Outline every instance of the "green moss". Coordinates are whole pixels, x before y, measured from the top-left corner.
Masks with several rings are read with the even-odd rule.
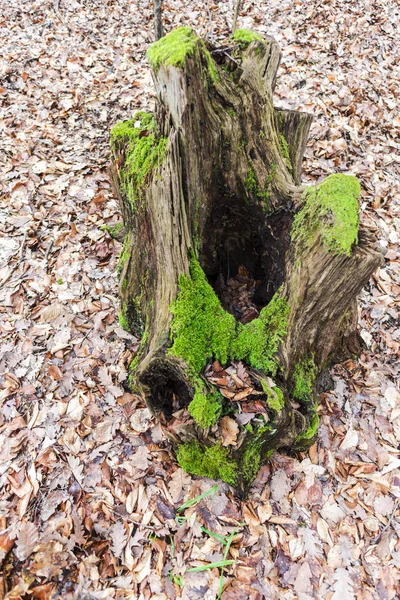
[[[188,472],[196,475],[209,477],[213,479],[220,479],[234,486],[237,481],[237,471],[238,467],[236,462],[230,455],[230,451],[219,443],[209,447],[202,447],[196,440],[188,443],[182,444],[177,448],[177,460],[181,467]]]
[[[297,363],[295,367],[293,376],[294,386],[292,391],[292,395],[294,399],[303,404],[312,401],[313,395],[313,386],[317,371],[317,369],[313,357],[309,356]]]
[[[202,41],[201,42],[202,46],[207,60],[208,70],[207,74],[209,78],[214,85],[219,82],[219,74],[216,65],[209,52]]]
[[[114,239],[118,239],[119,232],[120,233],[123,229],[125,224],[121,223],[117,223],[113,226],[109,225],[104,225],[99,228],[103,231],[107,231],[109,233],[110,237]]]
[[[156,124],[152,114],[140,112],[136,114],[134,119],[116,124],[111,130],[111,148],[115,151],[123,146],[125,154],[125,160],[119,171],[119,177],[121,188],[133,207],[135,207],[142,187],[150,171],[160,165],[164,161],[167,142],[167,138],[157,135],[155,131]],[[139,123],[139,127],[135,126]]]
[[[118,321],[120,325],[124,330],[128,332],[130,331],[129,326],[129,325],[126,313],[126,305],[123,305],[123,306],[119,313],[118,317]]]
[[[183,67],[187,58],[194,55],[201,48],[207,60],[208,74],[213,84],[219,80],[219,76],[217,68],[213,60],[204,43],[195,33],[190,27],[185,26],[175,29],[159,40],[150,45],[147,52],[148,59],[156,74],[162,65],[170,65],[179,68]]]
[[[169,352],[174,355],[183,358],[187,363],[194,374],[198,374],[206,364],[209,358],[214,357],[224,363],[228,360],[233,337],[235,335],[236,323],[235,318],[223,309],[214,291],[208,283],[204,273],[196,259],[192,259],[190,266],[190,275],[181,275],[179,279],[180,290],[176,301],[172,303],[170,309],[174,317],[171,326],[171,335],[174,341]]]
[[[198,375],[210,359],[217,359],[224,365],[230,359],[247,361],[250,365],[272,375],[276,374],[277,368],[276,355],[279,345],[286,333],[289,309],[286,300],[276,294],[268,305],[262,309],[258,318],[245,325],[236,322],[235,318],[223,309],[218,298],[206,278],[197,260],[192,258],[190,265],[190,276],[182,275],[179,280],[180,291],[176,300],[170,307],[173,317],[171,328],[171,335],[173,342],[170,353],[181,358],[187,362],[193,374]]]
[[[314,438],[316,436],[320,419],[315,409],[313,409],[309,416],[309,427],[298,436],[295,441],[294,446],[295,450],[305,450],[311,446]]]
[[[358,200],[360,193],[360,186],[357,177],[340,174],[332,174],[320,184],[308,189],[304,193],[304,205],[295,217],[291,234],[292,240],[300,247],[310,247],[316,235],[320,232],[321,238],[328,252],[350,256],[353,246],[358,242]]]
[[[266,211],[268,207],[268,201],[271,195],[270,187],[276,173],[276,164],[271,164],[270,170],[266,178],[264,190],[259,185],[251,162],[249,162],[249,167],[246,179],[245,178],[244,184],[247,194],[250,199],[254,199],[259,201],[263,204]]]
[[[257,442],[253,444],[249,444],[243,453],[241,462],[240,467],[241,474],[245,484],[248,484],[255,480],[261,465],[262,460],[261,453],[261,444]]]
[[[246,361],[252,366],[272,375],[276,374],[278,367],[276,360],[276,354],[280,344],[286,334],[288,321],[289,309],[287,301],[276,293],[268,305],[262,309],[258,318],[245,325],[238,324],[238,335],[234,342],[232,354],[232,358]]]
[[[236,110],[235,112],[234,108],[228,108],[227,110],[227,114],[233,118],[236,116]],[[230,147],[230,144],[229,145]]]
[[[260,189],[255,174],[254,170],[251,163],[249,163],[249,167],[246,178],[244,183],[246,191],[248,192],[248,195],[258,197],[260,193]]]
[[[262,388],[267,396],[267,403],[270,408],[278,413],[280,413],[284,407],[285,402],[284,397],[283,391],[279,387],[275,386],[271,387],[266,379],[262,379],[261,382]]]
[[[290,157],[289,146],[284,134],[280,134],[279,140],[280,144],[280,150],[283,157],[286,161],[288,167],[291,172],[292,168],[292,165]]]
[[[143,335],[141,339],[139,348],[137,353],[134,359],[130,362],[129,369],[130,373],[128,378],[128,382],[130,387],[134,387],[134,382],[138,365],[143,351],[147,344],[149,336],[150,331],[149,330],[149,322],[147,318]]]
[[[287,301],[277,292],[267,306],[262,309],[258,318],[245,325],[238,323],[233,316],[225,311],[196,259],[191,257],[189,275],[182,275],[179,280],[179,291],[177,299],[171,305],[172,314],[171,335],[173,342],[169,352],[185,361],[189,367],[189,375],[196,390],[195,395],[189,406],[189,411],[199,426],[205,428],[215,425],[222,413],[222,399],[219,392],[208,393],[198,376],[209,360],[217,359],[224,365],[230,360],[243,360],[252,367],[263,370],[267,374],[275,375],[278,369],[277,356],[278,347],[286,334],[289,310]],[[204,449],[196,442],[180,445],[177,454],[180,465],[190,473],[221,479],[230,483],[236,483],[238,471],[246,485],[254,479],[265,454],[262,451],[260,427],[252,437],[253,447],[246,448],[239,466],[227,449],[218,445]],[[284,402],[283,392],[276,387],[269,391],[269,407],[276,412],[281,412]],[[253,429],[250,424],[247,429]]]
[[[221,405],[221,395],[216,389],[208,393],[205,389],[197,389],[193,398],[188,408],[189,412],[199,426],[206,428],[210,427],[216,423],[221,413],[222,406]]]
[[[261,425],[247,437],[244,443],[245,447],[240,460],[240,475],[246,487],[256,478],[261,465],[273,452],[273,450],[264,451],[265,439],[263,436],[268,429],[267,425]]]
[[[266,178],[265,188],[263,193],[262,200],[263,198],[265,208],[267,208],[267,204],[269,199],[271,195],[270,187],[273,180],[276,174],[276,166],[273,162],[270,167],[270,170]]]
[[[232,39],[246,47],[254,41],[263,41],[263,38],[258,34],[250,30],[242,28],[243,29],[238,29],[233,33]]]
[[[119,256],[117,267],[117,271],[119,274],[124,270],[125,264],[129,261],[131,254],[131,239],[129,234],[127,234],[124,239],[123,246],[121,252]]]
[[[156,73],[162,65],[171,65],[177,67],[183,67],[187,56],[193,56],[196,50],[199,39],[191,28],[186,26],[175,29],[159,40],[149,46],[147,53],[148,58],[151,65]]]

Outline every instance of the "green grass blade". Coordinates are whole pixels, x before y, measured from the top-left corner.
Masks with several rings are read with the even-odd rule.
[[[232,560],[222,560],[224,561],[220,561],[197,567],[192,568],[187,570],[186,572],[199,572],[214,568],[219,568],[228,566],[232,565],[236,561]]]
[[[201,529],[201,530],[209,535],[209,536],[214,538],[222,544],[225,545],[227,542],[226,536],[213,532],[202,526]]]
[[[215,493],[218,489],[218,484],[217,484],[211,488],[206,492],[188,501],[178,508],[177,511],[178,512],[182,511],[203,499],[204,498],[210,495]]]
[[[229,536],[226,541],[226,546],[224,552],[224,559],[225,561],[227,557],[234,537],[239,530],[238,528],[237,528],[233,530]],[[223,574],[222,570],[220,576],[219,593],[216,600],[218,600],[221,598],[223,591],[224,580],[223,578]]]

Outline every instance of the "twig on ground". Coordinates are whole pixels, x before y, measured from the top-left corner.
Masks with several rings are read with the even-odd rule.
[[[19,250],[19,258],[10,271],[3,279],[0,283],[0,288],[7,282],[23,260],[23,257],[25,249],[27,236],[27,231],[25,231],[21,246]]]

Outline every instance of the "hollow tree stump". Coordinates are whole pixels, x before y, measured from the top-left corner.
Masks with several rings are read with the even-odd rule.
[[[272,96],[281,53],[276,42],[239,29],[228,47],[210,48],[188,27],[175,30],[151,46],[148,51],[157,97],[154,115],[139,113],[132,120],[117,124],[111,132],[113,180],[120,200],[126,234],[120,260],[121,321],[128,330],[141,337],[140,349],[131,366],[131,383],[144,395],[151,410],[158,415],[176,446],[177,461],[191,473],[224,479],[246,493],[262,462],[277,448],[305,449],[314,441],[318,426],[317,401],[322,372],[334,363],[359,352],[357,329],[357,295],[383,259],[370,235],[358,227],[359,182],[354,177],[337,174],[304,191],[300,186],[301,164],[311,122],[311,115],[274,108]],[[248,303],[244,311],[234,303],[241,283]]]

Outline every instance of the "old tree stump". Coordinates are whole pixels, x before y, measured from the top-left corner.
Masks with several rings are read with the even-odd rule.
[[[335,173],[317,185],[303,190],[300,185],[301,164],[311,122],[310,114],[274,108],[272,96],[281,55],[277,43],[246,30],[237,30],[228,47],[209,48],[189,27],[181,27],[150,46],[148,53],[157,96],[155,114],[137,113],[133,119],[115,125],[111,132],[113,179],[120,200],[126,234],[120,260],[121,325],[142,339],[139,351],[131,366],[131,384],[144,395],[149,407],[160,419],[173,441],[178,462],[189,473],[223,479],[245,494],[263,462],[278,448],[304,450],[314,442],[318,426],[317,395],[322,389],[328,367],[359,352],[356,297],[382,259],[373,239],[358,224],[359,183],[355,177]]]

